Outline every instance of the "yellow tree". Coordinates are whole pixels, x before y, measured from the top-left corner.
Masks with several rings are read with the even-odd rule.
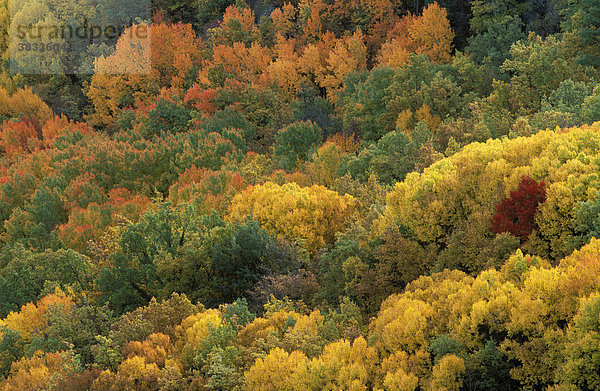
[[[377,60],[378,65],[396,67],[403,65],[409,60],[409,53],[424,54],[432,61],[440,63],[449,63],[451,60],[452,42],[454,35],[449,23],[446,10],[434,2],[425,8],[421,16],[406,16],[399,21],[389,33],[386,42],[382,44]]]
[[[409,56],[409,52],[404,42],[397,38],[392,38],[384,43],[381,47],[380,51],[377,58],[377,63],[379,66],[392,67],[399,67],[403,65],[408,62]]]
[[[241,193],[235,196],[229,209],[228,219],[239,221],[251,216],[260,223],[264,229],[281,234],[289,240],[302,240],[309,252],[313,253],[327,244],[332,244],[336,233],[344,229],[344,222],[354,211],[357,205],[356,200],[348,194],[343,196],[322,186],[313,186],[309,188],[303,188],[294,183],[289,183],[282,186],[269,182],[260,185],[249,187]]]
[[[301,315],[292,311],[285,311],[281,310],[273,313],[265,315],[265,317],[257,318],[252,322],[245,326],[238,334],[237,339],[237,343],[247,348],[261,346],[267,339],[275,337],[278,340],[282,339],[286,331],[288,323],[291,321],[296,321]]]
[[[462,386],[462,376],[466,369],[463,359],[453,354],[450,354],[443,357],[433,369],[433,376],[430,388],[431,390],[450,391],[459,391]]]
[[[323,354],[304,364],[296,375],[297,389],[319,389],[342,390],[368,390],[368,385],[372,383],[374,375],[374,369],[378,359],[376,350],[368,346],[366,341],[363,337],[359,337],[352,342],[343,339],[325,346]]]
[[[414,299],[404,296],[395,296],[393,295],[384,301],[377,317],[372,324],[373,332],[377,334],[378,338],[376,345],[380,350],[384,351],[393,352],[397,350],[403,350],[409,352],[413,352],[422,348],[426,350],[429,345],[429,339],[432,335],[432,329],[434,326],[431,321],[434,314],[434,309],[431,304],[420,300]]]
[[[298,5],[298,10],[300,22],[298,23],[302,24],[302,31],[304,35],[304,42],[313,42],[319,39],[323,33],[323,19],[327,10],[327,6],[323,0],[301,0]]]
[[[134,356],[124,360],[119,366],[116,373],[107,370],[102,372],[92,385],[91,390],[98,391],[137,390],[142,391],[149,391],[159,389],[161,384],[167,385],[175,389],[181,389],[185,387],[185,383],[180,369],[177,363],[172,360],[167,360],[165,367],[161,369],[157,364],[146,362],[144,358],[138,356]]]
[[[75,375],[80,368],[77,361],[72,353],[68,352],[59,352],[53,353],[47,352],[37,351],[30,357],[24,358],[12,364],[10,374],[0,385],[3,391],[39,390],[46,389],[52,389],[57,386],[57,383],[67,377]]]
[[[20,312],[12,312],[7,315],[1,324],[12,330],[18,332],[23,340],[29,341],[35,336],[44,332],[48,325],[48,319],[47,314],[51,309],[55,310],[70,311],[73,305],[72,300],[57,288],[56,293],[45,296],[38,300],[37,304],[29,303],[22,306]]]
[[[307,164],[306,170],[312,182],[313,183],[329,187],[329,188],[333,186],[337,176],[336,174],[340,163],[345,155],[344,151],[335,143],[331,141],[328,141],[323,144],[311,158],[312,162]]]
[[[422,15],[414,19],[409,26],[408,30],[410,38],[414,41],[417,54],[425,54],[433,61],[443,63],[449,63],[451,59],[452,42],[454,35],[448,19],[446,10],[434,2],[424,9]]]
[[[258,358],[245,374],[245,389],[249,391],[291,391],[296,389],[294,384],[295,376],[300,366],[308,360],[302,352],[294,351],[290,354],[279,348],[273,348],[265,358]]]
[[[260,38],[260,32],[255,22],[255,16],[253,12],[249,7],[243,8],[239,8],[235,6],[229,6],[225,11],[223,18],[218,27],[212,33],[215,44],[231,45],[236,42],[241,42],[245,44],[249,44],[256,41]]]
[[[132,358],[136,356],[143,358],[148,363],[155,363],[160,368],[164,367],[168,357],[172,354],[173,350],[173,344],[172,344],[169,336],[161,333],[153,333],[145,341],[132,341],[127,343],[123,349],[123,355],[129,358]]]
[[[176,331],[178,338],[178,342],[194,348],[198,347],[203,339],[209,335],[211,328],[215,328],[221,325],[222,322],[219,310],[214,309],[210,309],[190,316],[183,320],[180,326],[177,326]]]
[[[239,82],[257,83],[264,71],[272,60],[272,55],[271,50],[256,43],[247,46],[240,42],[236,42],[231,45],[217,45],[213,47],[213,56],[212,60],[204,62],[198,76],[199,80],[205,83],[210,83],[209,77],[210,71],[216,67],[222,67],[223,71]]]
[[[38,121],[41,125],[54,116],[52,111],[46,103],[32,91],[30,87],[18,89],[11,94],[4,88],[0,85],[0,116],[5,116],[11,118],[19,118],[23,116],[29,119]]]
[[[409,14],[408,16],[404,17],[397,22],[388,34],[386,40],[381,46],[377,59],[378,65],[383,66],[398,67],[408,62],[409,54],[414,52],[414,43],[409,34],[409,30],[415,19]]]

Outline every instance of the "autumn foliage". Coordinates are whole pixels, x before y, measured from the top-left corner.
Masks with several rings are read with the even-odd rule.
[[[0,1],[0,390],[244,390],[271,391],[600,390],[600,172],[600,74],[597,0],[539,1],[263,0],[155,0],[145,16],[133,17],[126,10],[149,2]],[[75,69],[72,74],[19,74],[13,69],[18,25],[62,25],[82,21],[123,26],[123,31],[108,40],[69,40],[69,53],[21,53],[54,61],[51,67]]]
[[[298,238],[304,241],[304,245],[310,252],[314,252],[326,245],[332,243],[335,237],[335,233],[342,230],[346,219],[350,217],[356,207],[356,200],[348,195],[342,196],[322,186],[314,186],[307,188],[302,188],[294,183],[290,183],[280,186],[271,182],[249,188],[234,197],[231,204],[228,217],[234,220],[241,220],[248,216],[255,219],[267,229],[281,234],[289,240]]]
[[[539,205],[545,201],[546,197],[545,183],[542,181],[538,184],[532,179],[528,177],[523,177],[519,184],[518,190],[510,192],[510,197],[504,200],[497,206],[496,211],[492,219],[492,232],[498,233],[508,232],[524,241],[526,240],[533,230],[537,228],[535,220],[535,214]]]

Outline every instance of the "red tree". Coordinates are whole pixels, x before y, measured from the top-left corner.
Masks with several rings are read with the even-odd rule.
[[[500,233],[507,232],[525,241],[533,230],[537,227],[534,217],[539,204],[544,202],[546,197],[545,183],[543,181],[538,184],[532,179],[523,175],[518,190],[510,192],[510,196],[504,200],[497,206],[496,211],[492,219],[492,224],[491,231],[495,233]]]

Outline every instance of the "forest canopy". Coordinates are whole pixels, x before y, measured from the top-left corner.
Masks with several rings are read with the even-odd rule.
[[[473,390],[600,390],[600,39],[600,9],[594,0],[405,1],[397,0],[159,0],[146,7],[139,1],[27,2],[0,2],[0,390],[376,390],[380,391]],[[123,26],[119,34],[102,42],[46,41],[43,48],[70,47],[68,53],[15,53],[15,25],[63,24],[82,20]],[[26,72],[32,59],[47,61],[47,72]],[[134,32],[147,31],[149,41]]]

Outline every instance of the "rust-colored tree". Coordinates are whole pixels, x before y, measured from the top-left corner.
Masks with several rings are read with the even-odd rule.
[[[498,233],[508,232],[524,241],[526,240],[533,230],[537,228],[535,220],[535,215],[538,205],[544,202],[546,198],[545,184],[543,181],[538,184],[532,179],[523,175],[518,190],[510,192],[510,196],[504,200],[497,206],[496,211],[492,219],[492,223],[491,232]]]

